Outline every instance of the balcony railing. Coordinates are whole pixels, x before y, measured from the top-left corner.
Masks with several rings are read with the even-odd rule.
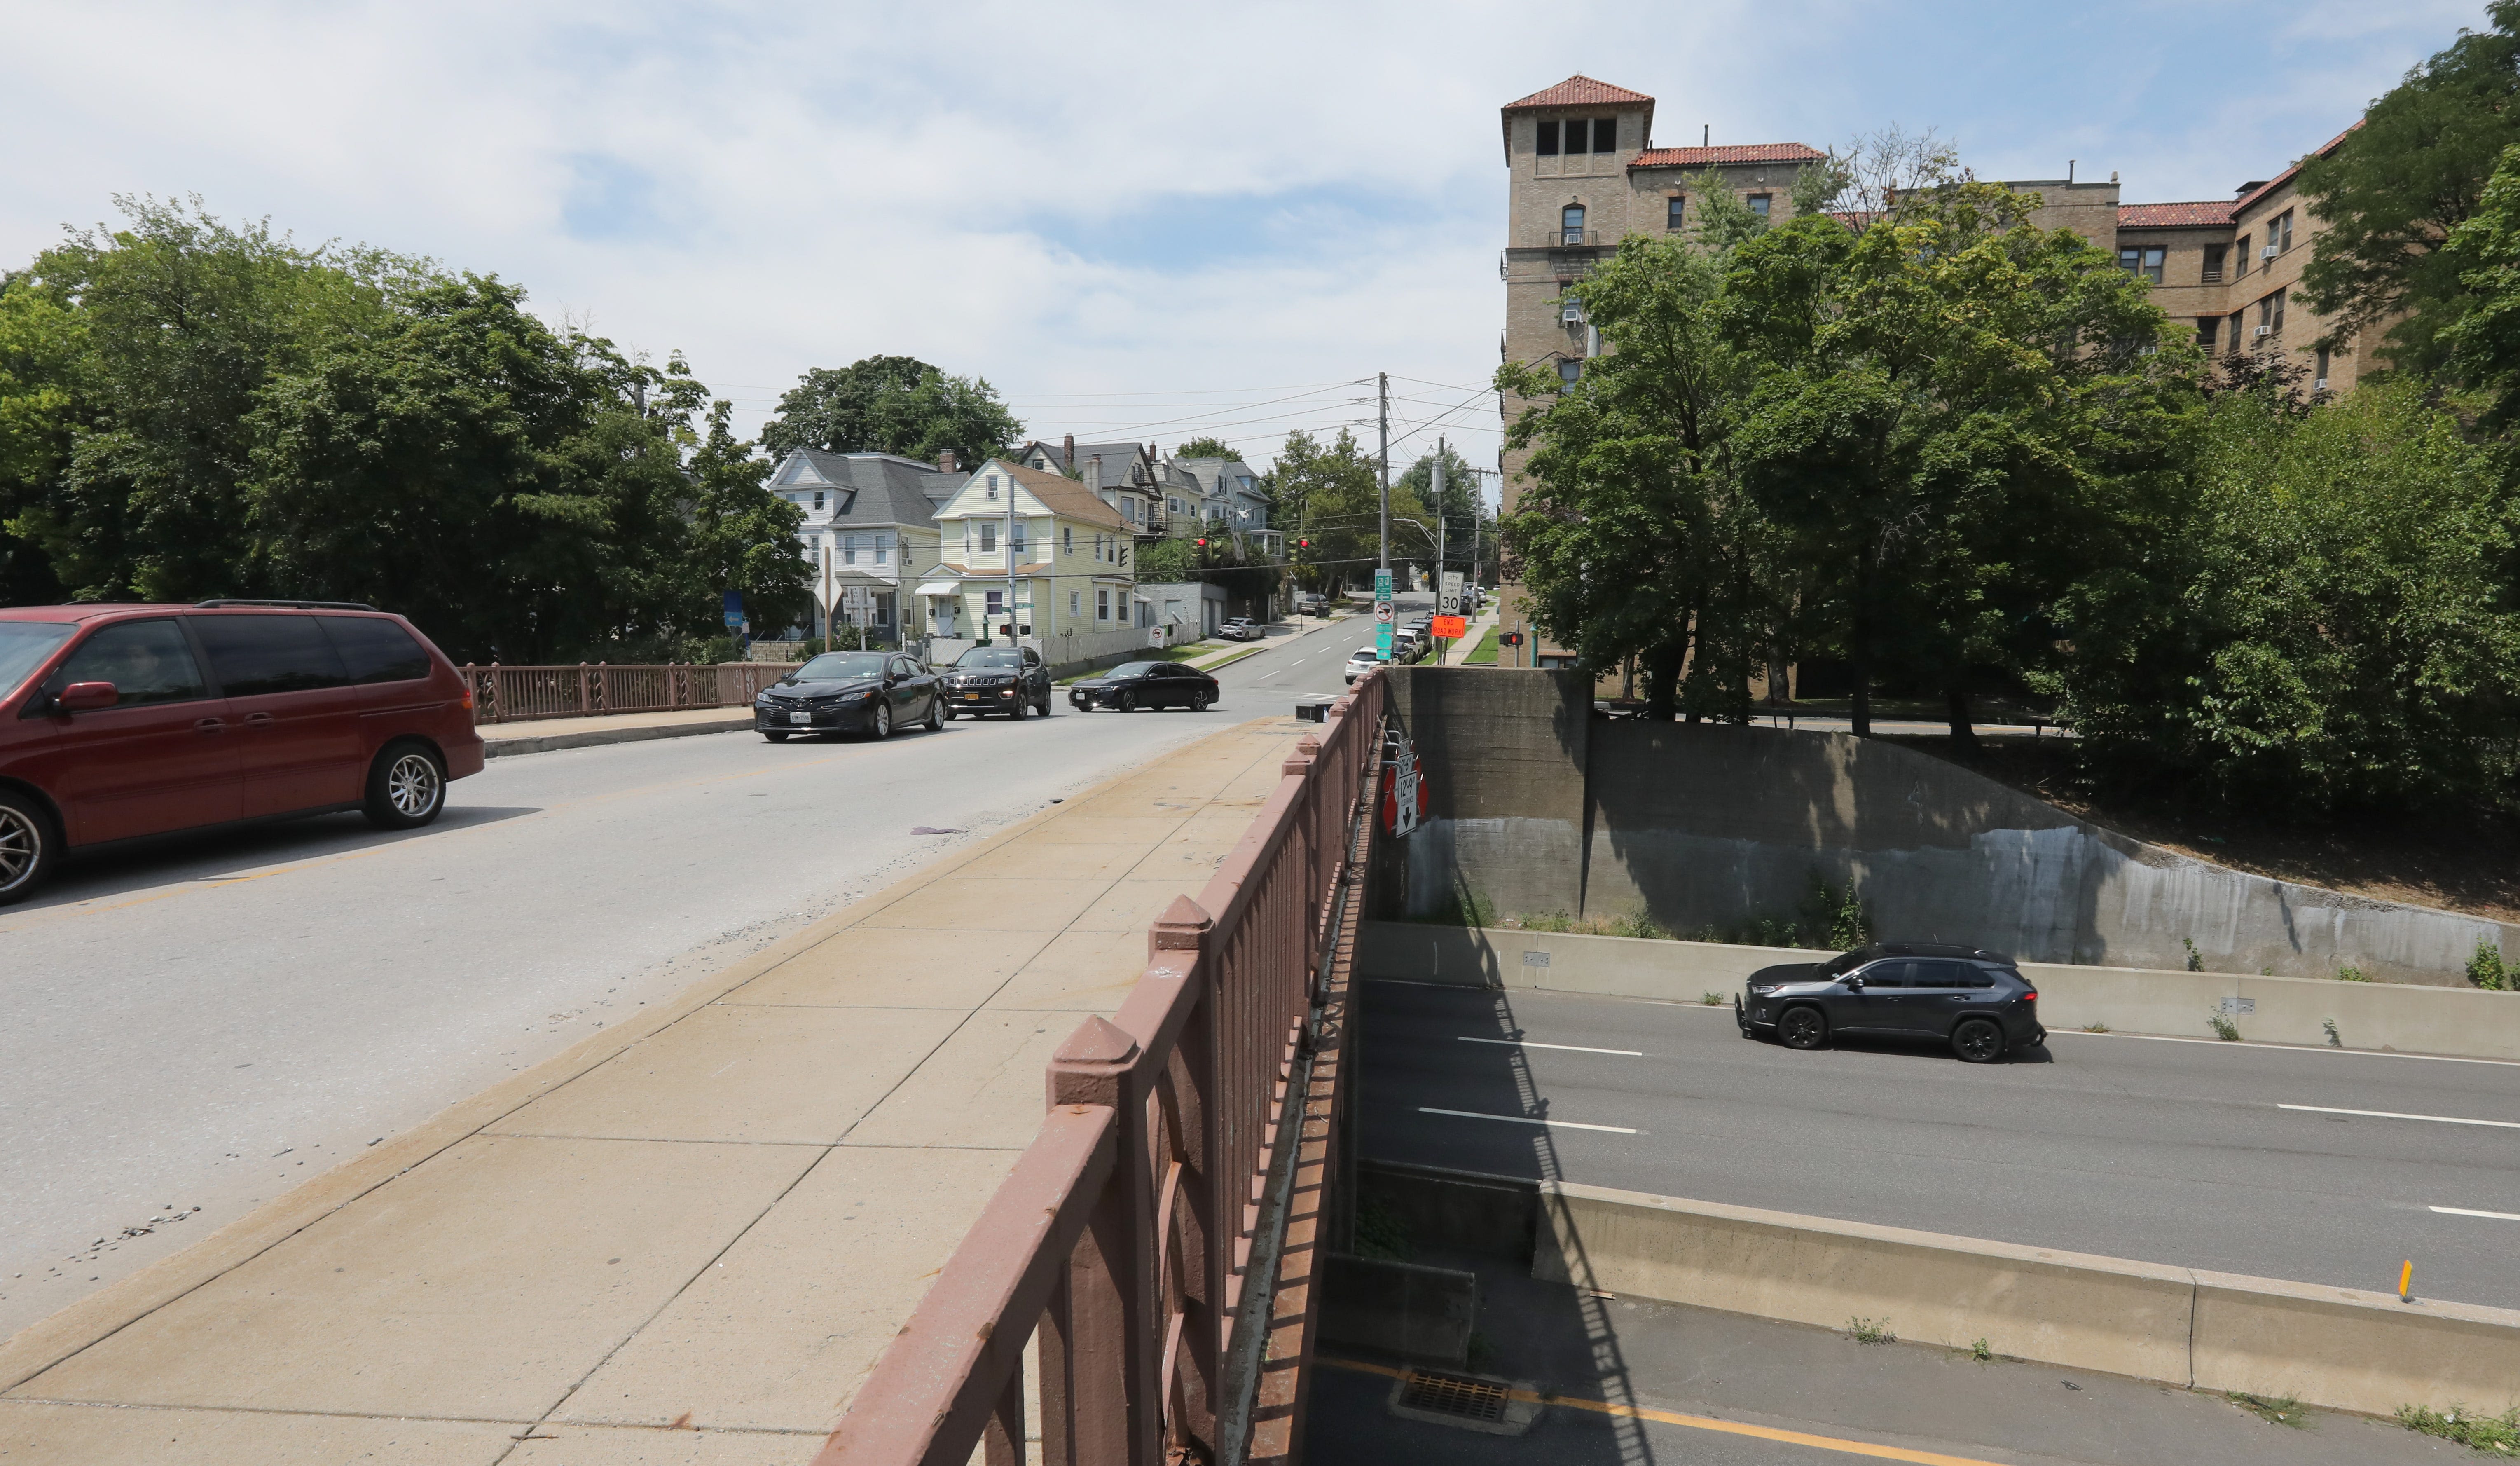
[[[749,706],[762,689],[793,670],[792,664],[762,663],[704,664],[580,664],[569,665],[464,665],[459,668],[472,694],[475,724],[638,712]]]
[[[1195,901],[1182,896],[1148,931],[1149,965],[1112,1020],[1086,1019],[1048,1066],[1049,1111],[1037,1134],[856,1395],[815,1466],[964,1466],[981,1444],[991,1466],[1025,1460],[1028,1409],[1037,1407],[1044,1462],[1118,1466],[1241,1459],[1262,1376],[1281,1214],[1274,1212],[1308,1125],[1316,1015],[1332,971],[1330,946],[1351,918],[1365,803],[1386,700],[1384,678],[1371,674],[1331,710],[1323,737],[1301,743],[1264,807]],[[1037,1336],[1040,1374],[1027,1406],[1024,1349]]]

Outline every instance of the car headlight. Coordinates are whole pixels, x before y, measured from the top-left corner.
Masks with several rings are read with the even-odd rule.
[[[839,701],[846,703],[855,703],[868,701],[874,697],[875,693],[873,689],[869,689],[850,693],[843,695]]]

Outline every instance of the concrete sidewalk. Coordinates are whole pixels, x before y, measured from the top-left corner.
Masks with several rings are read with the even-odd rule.
[[[520,721],[478,725],[489,757],[746,729],[754,724],[748,708],[720,708]]]
[[[1085,1016],[1112,1014],[1146,963],[1146,927],[1176,894],[1197,892],[1250,823],[1306,725],[1282,717],[1230,728],[969,848],[697,985],[667,1006],[482,1093],[179,1254],[0,1344],[0,1463],[683,1463],[724,1466],[806,1462],[1039,1123],[1048,1055]]]

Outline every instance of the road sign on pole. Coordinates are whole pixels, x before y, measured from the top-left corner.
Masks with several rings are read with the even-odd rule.
[[[1464,575],[1462,572],[1447,570],[1442,573],[1439,597],[1439,613],[1446,616],[1458,616],[1462,614],[1462,594]]]
[[[1379,660],[1387,664],[1392,660],[1395,612],[1392,572],[1386,568],[1376,570],[1374,584],[1374,612],[1376,622],[1376,646]]]

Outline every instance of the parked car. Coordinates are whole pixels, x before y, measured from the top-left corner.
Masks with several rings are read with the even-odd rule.
[[[1305,592],[1296,594],[1294,601],[1294,609],[1300,614],[1319,617],[1326,614],[1330,606],[1328,596],[1318,593]]]
[[[783,742],[795,733],[825,737],[853,733],[882,740],[896,728],[922,722],[932,731],[941,726],[942,702],[935,674],[907,654],[878,651],[829,652],[813,658],[758,694],[754,703],[755,728],[771,743]]]
[[[1821,964],[1779,964],[1754,972],[1734,1000],[1736,1019],[1744,1037],[1774,1036],[1792,1049],[1819,1048],[1839,1032],[1882,1035],[1946,1043],[1964,1061],[1987,1064],[2014,1048],[2043,1044],[2047,1035],[2036,1015],[2037,991],[2010,957],[1985,949],[1939,943],[1876,943],[1846,952]]]
[[[471,691],[453,664],[404,618],[348,603],[210,601],[195,607],[98,604],[0,610],[0,903],[21,899],[42,885],[64,854],[172,832],[356,808],[381,829],[410,829],[428,824],[442,811],[447,781],[481,771],[485,750],[472,722]]]
[[[1377,647],[1369,646],[1360,648],[1352,653],[1344,668],[1344,682],[1352,686],[1361,676],[1372,671],[1383,665]]]
[[[1193,711],[1203,711],[1217,701],[1221,693],[1216,678],[1195,668],[1170,662],[1134,662],[1119,664],[1100,676],[1082,679],[1070,686],[1069,700],[1076,709],[1089,711],[1101,707],[1126,712],[1141,708],[1185,707]]]
[[[1265,629],[1244,616],[1227,619],[1219,628],[1216,634],[1222,638],[1239,641],[1257,640],[1264,637]]]
[[[968,648],[942,675],[945,719],[950,720],[960,714],[999,713],[1018,721],[1029,714],[1049,716],[1052,707],[1052,683],[1037,650],[995,646]]]

